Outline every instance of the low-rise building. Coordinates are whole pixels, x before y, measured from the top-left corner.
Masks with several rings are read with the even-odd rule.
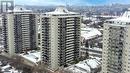
[[[77,64],[70,66],[64,69],[64,72],[67,73],[91,73],[100,72],[101,68],[101,64],[100,60],[95,58],[90,58],[92,59],[89,59],[82,61]]]
[[[29,51],[25,54],[26,53],[19,54],[19,55],[23,61],[23,63],[27,64],[28,65],[33,67],[37,65],[38,65],[38,64],[41,60],[41,56],[40,58],[41,54],[42,53],[35,51]]]
[[[95,38],[98,37],[102,36],[102,33],[97,29],[96,28],[84,27],[85,28],[81,28],[81,45],[84,46],[87,44],[85,43],[89,43],[90,40]],[[87,45],[89,45],[90,48],[90,44]]]
[[[95,47],[91,48],[81,47],[81,52],[82,56],[86,54],[86,51],[88,53],[89,57],[94,56],[92,57],[97,57],[102,58],[102,49],[101,48],[97,48]]]

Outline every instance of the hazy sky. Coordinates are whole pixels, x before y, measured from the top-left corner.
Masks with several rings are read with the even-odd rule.
[[[41,5],[39,6],[48,5],[65,5],[66,3],[70,5],[80,5],[78,6],[83,5],[103,5],[107,4],[108,5],[114,3],[128,4],[129,3],[130,5],[130,0],[15,0],[15,3],[19,5]]]

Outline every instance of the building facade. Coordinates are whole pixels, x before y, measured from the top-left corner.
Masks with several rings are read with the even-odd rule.
[[[67,66],[71,64],[75,63],[76,59],[77,61],[79,57],[80,41],[80,28],[81,18],[80,14],[72,12],[70,12],[65,8],[61,6],[62,7],[55,8],[57,9],[53,12],[50,12],[46,13],[43,15],[41,15],[41,32],[42,30],[41,38],[42,56],[42,60],[44,64],[47,64],[50,69],[55,70],[62,66]]]
[[[116,19],[114,19],[107,21],[106,22],[104,25],[103,43],[102,62],[102,73],[130,73],[130,9],[127,10],[129,11],[127,11],[123,14],[124,15]]]
[[[90,48],[82,47],[80,53],[81,51],[81,56],[84,56],[82,57],[86,56],[87,58],[90,57],[95,57],[102,58],[102,49],[100,48],[95,48],[97,47]],[[86,59],[86,58],[85,57],[85,59]]]
[[[4,47],[7,51],[8,52],[12,55],[16,53],[20,53],[24,50],[26,50],[35,49],[36,47],[36,14],[32,13],[33,12],[26,10],[21,9],[23,8],[21,8],[14,9],[14,12],[8,12],[7,14],[3,15],[3,29],[4,43]],[[18,10],[19,9],[21,10]]]

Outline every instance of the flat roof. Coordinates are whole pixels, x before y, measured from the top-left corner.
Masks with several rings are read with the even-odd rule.
[[[29,51],[28,54],[21,54],[19,55],[26,59],[34,63],[36,63],[40,61],[41,61],[40,55],[41,57],[41,52],[36,52],[38,51],[33,52]]]

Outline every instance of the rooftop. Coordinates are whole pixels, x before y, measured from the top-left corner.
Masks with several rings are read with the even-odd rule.
[[[98,36],[102,35],[100,31],[98,29],[94,28],[91,28],[87,27],[85,28],[81,28],[81,37],[85,38],[87,40],[95,37]]]
[[[22,73],[22,71],[18,70],[10,65],[8,64],[6,65],[1,67],[1,69],[2,73]]]
[[[19,55],[30,61],[36,64],[37,64],[37,61],[38,63],[41,59],[40,58],[40,52],[36,52],[36,51],[33,52],[29,51],[28,54],[21,54]]]
[[[89,66],[85,63],[83,62],[81,62],[75,65],[75,66],[80,69],[82,69],[87,72],[90,72],[91,70]]]
[[[56,8],[55,11],[51,12],[44,13],[47,14],[53,14],[51,15],[55,14],[57,15],[60,14],[79,14],[77,13],[68,11],[64,6],[60,6]]]
[[[32,12],[32,10],[28,10],[25,8],[21,6],[15,6],[14,10],[12,11],[15,12]],[[13,12],[10,10],[8,10],[8,12]]]
[[[94,59],[90,59],[86,60],[86,62],[90,67],[94,69],[95,68],[96,68],[101,64],[98,60]]]
[[[130,22],[130,7],[123,15],[115,19],[111,19],[110,21],[123,22]]]
[[[95,58],[90,58],[92,59],[87,59],[78,63],[78,64],[73,65],[69,67],[65,68],[65,70],[70,71],[76,73],[91,73],[92,72],[92,68],[93,69],[99,68],[101,64],[100,60]]]

